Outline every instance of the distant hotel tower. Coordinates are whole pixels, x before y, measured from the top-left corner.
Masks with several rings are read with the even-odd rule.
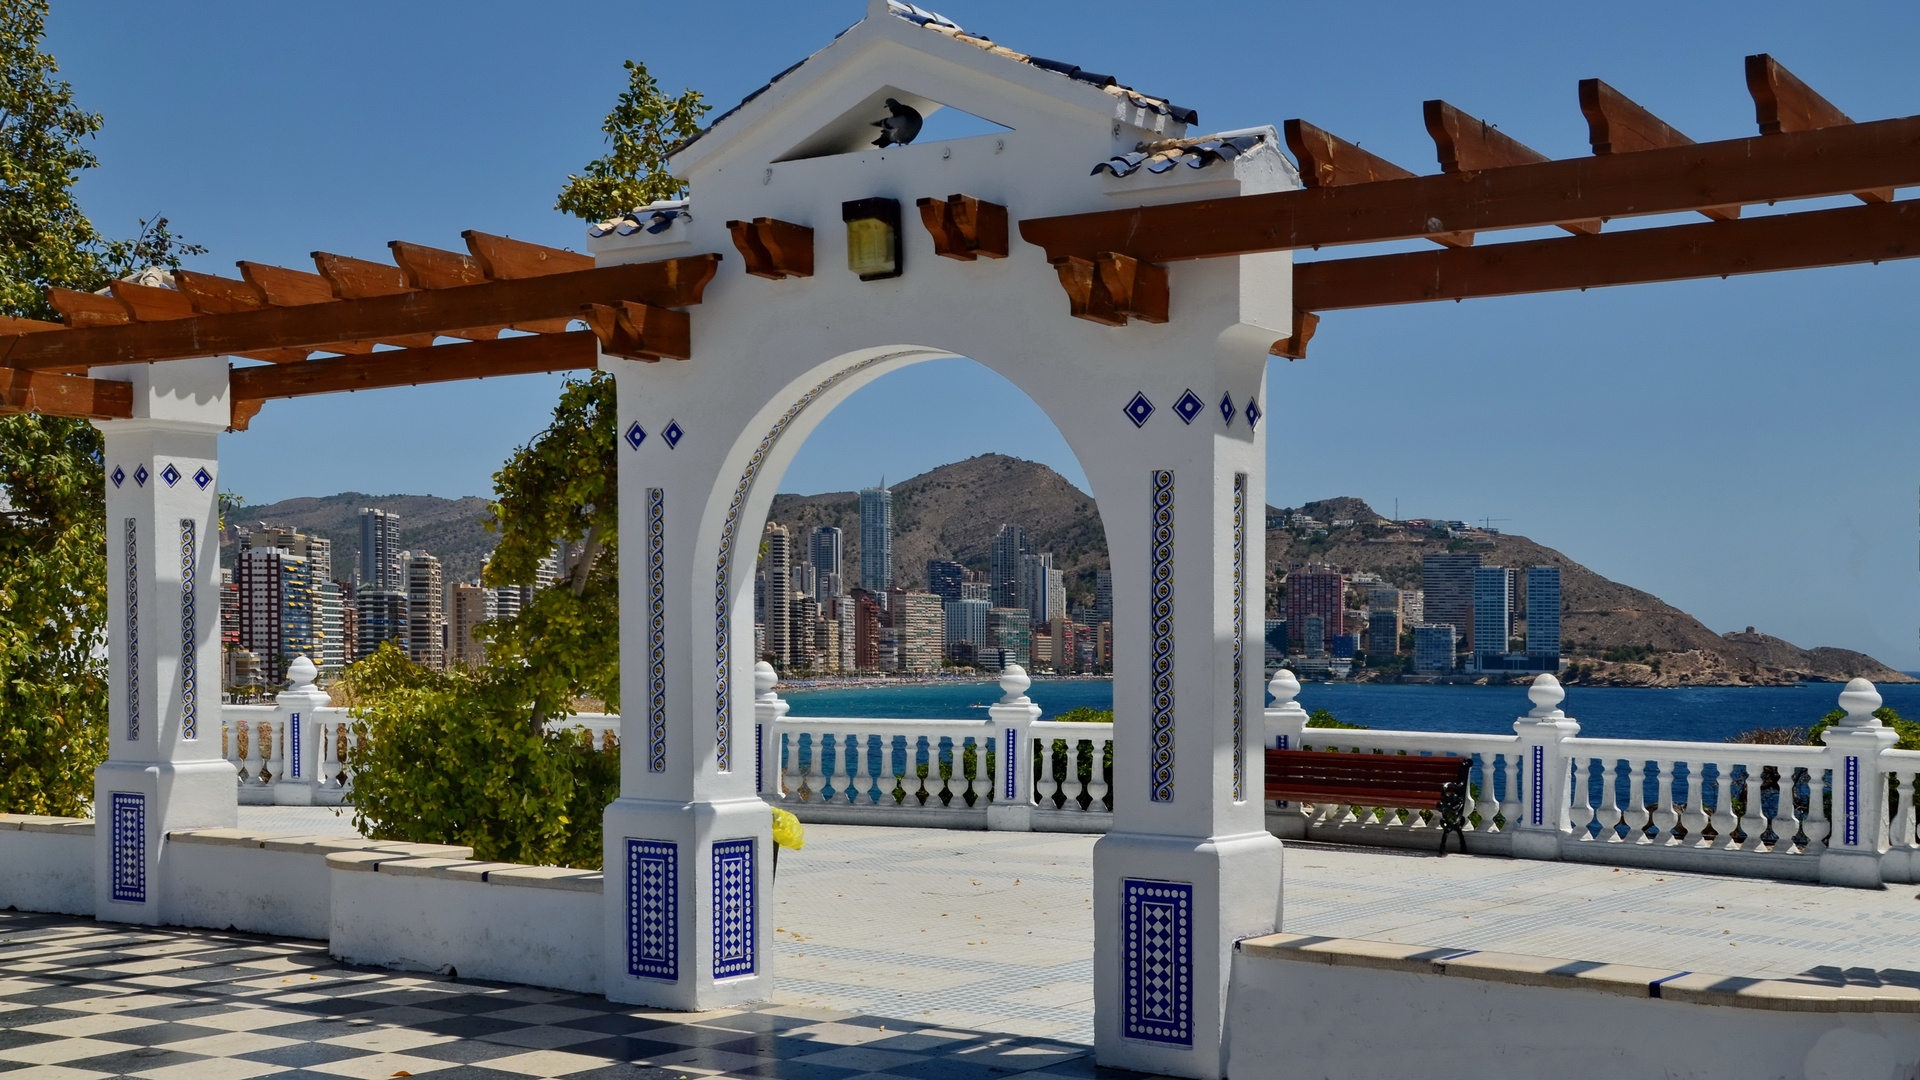
[[[893,551],[892,493],[883,485],[861,490],[860,495],[860,586],[883,599],[894,584]]]

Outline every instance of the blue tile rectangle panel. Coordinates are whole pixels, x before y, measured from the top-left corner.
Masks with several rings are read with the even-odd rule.
[[[291,713],[287,727],[288,749],[287,774],[292,779],[301,779],[302,722],[300,713]]]
[[[111,796],[111,896],[114,901],[145,904],[146,900],[145,795],[138,793],[115,792]]]
[[[648,656],[648,768],[651,773],[666,772],[666,713],[665,636],[664,493],[661,488],[650,488],[647,492]]]
[[[1855,756],[1847,756],[1844,763],[1844,845],[1855,846],[1859,844],[1859,758]]]
[[[1009,801],[1017,800],[1017,788],[1019,777],[1017,771],[1017,737],[1016,728],[1005,728],[1004,771],[1006,776],[1004,792],[1004,798]]]
[[[1545,794],[1544,790],[1545,762],[1544,746],[1536,745],[1532,748],[1531,813],[1533,826],[1541,826],[1545,824]]]
[[[756,969],[755,901],[755,839],[716,841],[713,846],[712,875],[713,978],[717,979],[754,974]]]
[[[126,662],[127,680],[126,690],[127,712],[126,737],[132,742],[140,738],[140,716],[138,606],[139,583],[136,518],[126,518],[125,523],[125,627],[127,658]]]
[[[180,661],[182,709],[182,736],[189,740],[197,738],[197,671],[198,649],[196,584],[197,558],[196,523],[193,519],[180,519],[180,541],[182,582],[181,593],[181,623],[182,645]]]
[[[1174,795],[1174,620],[1173,616],[1174,570],[1174,473],[1169,470],[1154,470],[1151,475],[1152,542],[1150,582],[1151,652],[1150,770],[1149,801],[1172,802]]]
[[[1233,798],[1237,802],[1245,799],[1246,775],[1246,708],[1245,645],[1247,621],[1246,612],[1246,501],[1248,477],[1246,473],[1236,473],[1233,478],[1232,525],[1232,621],[1233,702],[1232,733]]]
[[[1123,1035],[1128,1038],[1184,1046],[1193,1044],[1192,1001],[1193,886],[1189,883],[1127,878],[1122,881],[1126,951]]]
[[[628,971],[631,976],[671,981],[678,981],[678,887],[677,844],[670,842],[628,838],[627,847],[628,918],[627,923]]]

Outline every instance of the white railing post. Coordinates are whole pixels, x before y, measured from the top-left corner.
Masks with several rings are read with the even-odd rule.
[[[1296,750],[1302,749],[1308,714],[1296,699],[1302,688],[1291,669],[1279,668],[1266,687],[1275,700],[1265,711],[1265,737],[1257,773],[1264,794],[1264,751],[1269,749]],[[1268,831],[1281,839],[1304,839],[1308,823],[1304,805],[1278,800],[1266,804],[1265,814]]]
[[[316,793],[325,782],[321,772],[320,718],[318,710],[331,705],[331,695],[313,684],[317,671],[309,657],[298,656],[288,666],[290,687],[276,695],[276,719],[279,730],[275,750],[283,765],[274,782],[272,793],[274,805],[315,805]]]
[[[1570,834],[1571,820],[1568,781],[1570,760],[1562,743],[1578,734],[1580,726],[1557,707],[1566,695],[1554,675],[1544,673],[1536,677],[1527,693],[1534,706],[1527,716],[1515,720],[1514,729],[1519,738],[1519,768],[1508,773],[1510,793],[1517,774],[1521,796],[1517,822],[1508,820],[1513,856],[1540,859],[1558,859],[1562,838]]]
[[[774,692],[779,678],[771,664],[764,660],[755,664],[754,675],[756,696],[754,703],[755,727],[755,765],[757,790],[764,799],[777,802],[783,800],[782,787],[781,739],[776,722],[787,714],[791,706]]]
[[[993,798],[987,809],[988,829],[995,831],[1030,831],[1032,826],[1034,775],[1033,740],[1029,727],[1042,711],[1024,694],[1031,682],[1023,668],[1016,664],[1003,668],[999,681],[1003,694],[1001,700],[988,709],[997,743],[995,755],[998,765]],[[983,748],[976,755],[977,769],[985,771],[985,757]],[[1097,753],[1092,767],[1097,775],[1100,771],[1100,758]],[[956,770],[960,752],[956,739]]]
[[[1846,715],[1824,732],[1827,762],[1832,778],[1831,836],[1819,859],[1820,880],[1824,884],[1874,888],[1883,887],[1881,856],[1888,848],[1887,799],[1880,763],[1881,753],[1898,742],[1899,736],[1873,715],[1883,702],[1871,682],[1857,678],[1850,681],[1838,699]],[[1816,806],[1821,798],[1817,775],[1811,787],[1811,797]]]

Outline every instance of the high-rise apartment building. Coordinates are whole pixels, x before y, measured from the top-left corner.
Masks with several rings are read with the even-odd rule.
[[[792,664],[792,632],[791,625],[793,588],[791,582],[791,545],[788,530],[778,523],[769,522],[763,537],[762,569],[765,583],[763,624],[766,629],[766,650],[776,668],[785,669]]]
[[[1404,623],[1410,625],[1417,625],[1425,622],[1425,614],[1424,589],[1406,589],[1401,591],[1400,600],[1400,609]]]
[[[477,583],[459,583],[452,587],[452,611],[449,630],[449,662],[455,667],[473,671],[485,663],[485,646],[473,636],[482,623],[495,617],[497,603],[495,591],[483,587]]]
[[[340,589],[340,636],[342,665],[350,665],[359,659],[358,638],[357,593],[352,583],[335,580],[334,584]]]
[[[1327,566],[1311,565],[1303,569],[1291,571],[1286,580],[1286,593],[1283,600],[1283,616],[1291,626],[1305,627],[1307,618],[1317,616],[1324,635],[1329,636],[1346,632],[1344,624],[1346,578],[1339,571]]]
[[[1064,618],[1068,617],[1067,591],[1064,583],[1063,570],[1049,569],[1046,576],[1046,601],[1049,620]]]
[[[967,573],[963,565],[950,560],[929,559],[926,566],[928,591],[942,598],[943,602],[957,601],[961,596]]]
[[[1414,672],[1421,674],[1447,674],[1453,671],[1457,643],[1456,628],[1450,624],[1427,624],[1414,627]]]
[[[1473,615],[1470,637],[1472,651],[1476,657],[1502,655],[1507,652],[1512,625],[1515,584],[1513,571],[1509,568],[1480,566],[1474,570]]]
[[[990,608],[992,604],[992,587],[989,582],[963,582],[960,587],[959,598],[979,600],[987,602]]]
[[[405,653],[409,647],[408,621],[409,611],[408,593],[401,589],[362,587],[355,590],[356,636],[357,658],[364,659],[375,654],[383,643],[390,643]]]
[[[980,666],[997,669],[1013,663],[1028,668],[1032,663],[1032,625],[1030,612],[1023,608],[997,607],[990,609],[988,615],[988,644],[979,657]]]
[[[223,649],[239,647],[240,612],[239,595],[234,570],[230,568],[222,568],[220,572],[220,639]]]
[[[1434,552],[1423,555],[1422,590],[1424,597],[1422,617],[1429,624],[1454,626],[1457,631],[1471,632],[1474,595],[1474,571],[1482,566],[1482,554],[1469,552],[1447,553]]]
[[[407,603],[406,646],[409,657],[417,664],[435,671],[446,671],[447,624],[442,569],[438,558],[423,552],[404,552],[403,559],[405,573]]]
[[[927,672],[940,670],[945,651],[944,612],[942,598],[932,593],[895,589],[889,601],[889,615],[898,649],[898,670],[910,672]]]
[[[315,586],[309,560],[279,547],[250,547],[236,553],[236,583],[239,605],[239,647],[257,655],[264,685],[277,686],[285,681],[288,663],[301,655],[317,660],[321,655],[319,590]]]
[[[860,491],[860,586],[874,594],[881,604],[894,583],[892,496],[882,481],[882,485]]]
[[[988,644],[988,615],[991,605],[987,598],[963,598],[947,601],[944,608],[946,650],[948,658],[959,664],[975,664]]]
[[[880,655],[881,633],[884,628],[884,610],[873,593],[863,588],[853,592],[855,632],[855,670],[865,672],[880,670]]]
[[[317,610],[320,654],[311,658],[322,672],[328,674],[336,674],[343,670],[348,660],[344,646],[345,618],[343,612],[342,588],[339,582],[329,579],[317,581]]]
[[[1399,653],[1401,630],[1400,612],[1394,609],[1372,610],[1368,615],[1366,652],[1373,656],[1390,656]]]
[[[858,659],[856,655],[857,635],[857,601],[850,595],[841,595],[828,599],[826,617],[834,622],[837,628],[835,639],[837,647],[836,670],[844,672],[858,671]]]
[[[846,586],[843,570],[843,555],[844,537],[841,529],[829,525],[811,529],[807,536],[807,563],[813,569],[814,583],[813,596],[823,603],[843,592]]]
[[[1091,615],[1092,625],[1097,626],[1101,623],[1111,623],[1113,619],[1113,581],[1111,569],[1104,569],[1097,571],[1095,601]]]
[[[1020,595],[1031,616],[1033,625],[1039,627],[1054,618],[1065,616],[1064,590],[1060,572],[1053,567],[1053,554],[1049,553],[1025,554],[1020,557]],[[1059,609],[1051,608],[1050,603],[1057,600]],[[1057,593],[1053,587],[1057,584],[1061,585]]]
[[[386,589],[406,589],[405,570],[399,536],[398,515],[373,508],[362,508],[360,512],[360,534],[359,583],[364,587]]]
[[[992,602],[994,606],[1028,608],[1028,603],[1023,586],[1022,557],[1028,551],[1024,529],[1012,524],[1001,524],[990,548],[990,584],[992,588]]]
[[[1526,629],[1526,652],[1531,657],[1549,657],[1557,659],[1561,652],[1561,617],[1562,613],[1561,574],[1559,567],[1536,567],[1527,570]]]

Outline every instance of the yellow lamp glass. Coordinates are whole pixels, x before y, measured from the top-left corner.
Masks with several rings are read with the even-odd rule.
[[[847,222],[848,269],[864,279],[893,275],[897,269],[895,230],[887,221],[874,218],[865,218]]]

